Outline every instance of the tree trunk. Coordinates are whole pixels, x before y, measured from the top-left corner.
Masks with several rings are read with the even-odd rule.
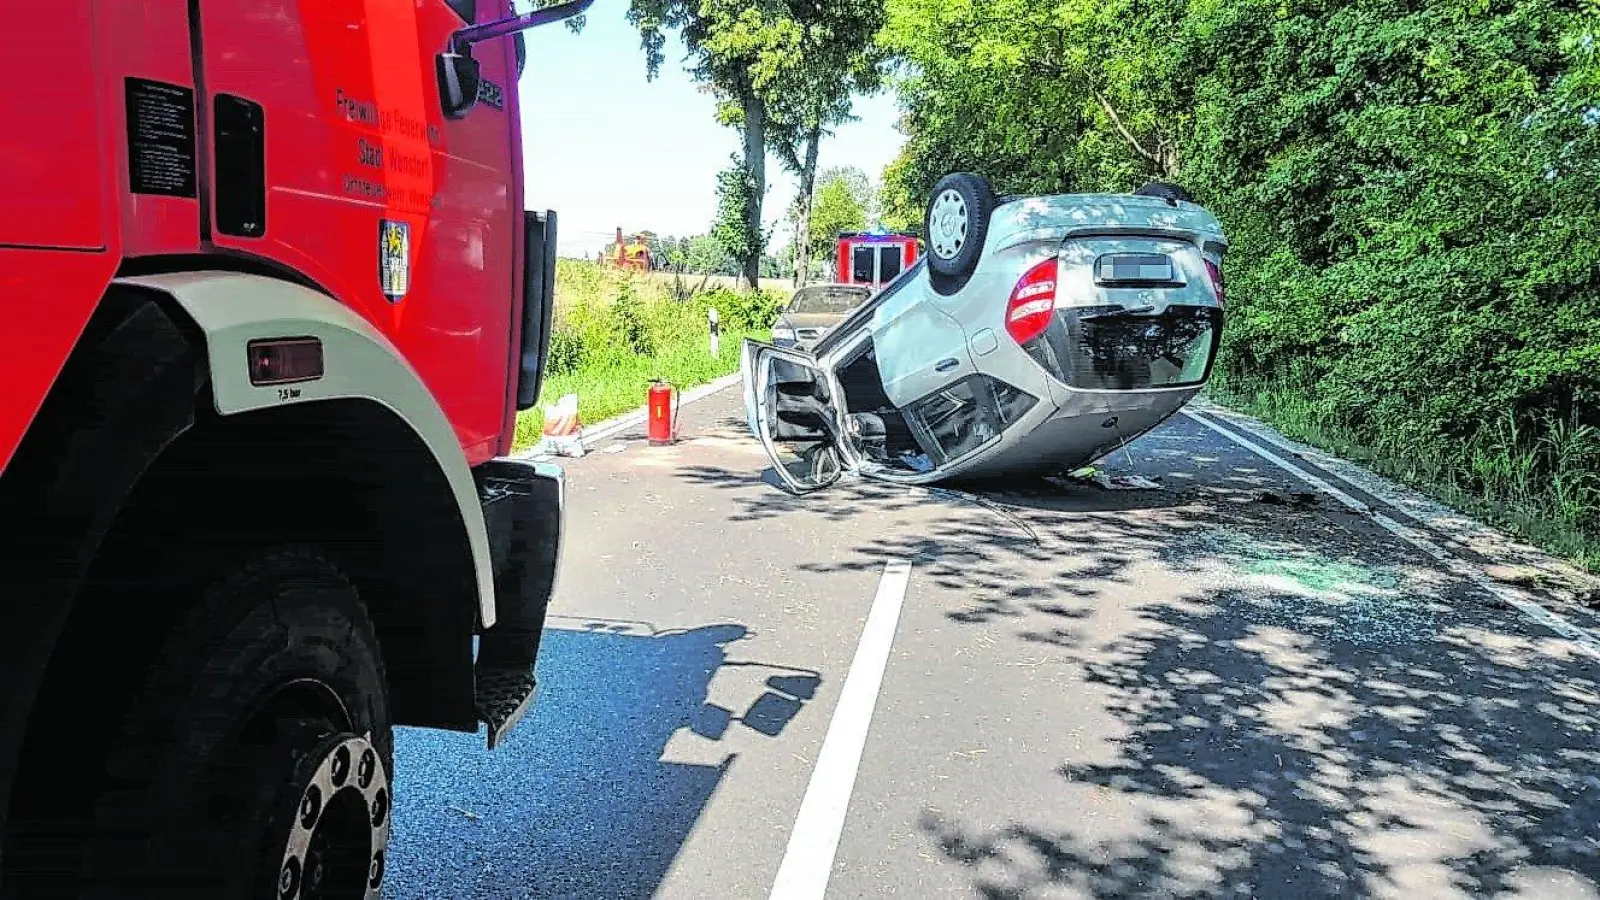
[[[814,196],[814,187],[822,128],[820,122],[811,127],[806,137],[805,153],[801,170],[799,174],[798,205],[795,237],[796,255],[795,265],[796,273],[795,284],[797,288],[806,286],[809,275],[809,264],[812,253],[809,230]]]
[[[766,188],[765,169],[765,154],[766,112],[765,105],[751,89],[742,92],[741,101],[744,117],[745,164],[748,172],[751,191],[746,203],[746,225],[750,241],[746,257],[742,262],[745,279],[752,290],[759,289],[760,267],[762,251],[762,207]]]

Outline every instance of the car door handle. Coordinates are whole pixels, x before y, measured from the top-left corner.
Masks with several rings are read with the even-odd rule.
[[[934,370],[941,373],[946,372],[959,367],[960,363],[958,359],[954,358],[947,358],[937,363]]]

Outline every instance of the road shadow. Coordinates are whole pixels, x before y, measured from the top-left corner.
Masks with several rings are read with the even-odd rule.
[[[1600,897],[1600,686],[1594,661],[1361,516],[1323,502],[1301,510],[1253,499],[1257,491],[1285,486],[1234,482],[1248,461],[1225,447],[1210,472],[1198,472],[1194,502],[1117,514],[1084,513],[1051,498],[1018,509],[1040,539],[1025,548],[968,523],[942,523],[928,535],[960,555],[933,570],[952,591],[946,618],[982,627],[990,656],[1014,660],[1049,655],[1094,701],[1104,737],[1061,761],[1035,809],[1020,809],[1000,828],[963,821],[958,811],[926,812],[920,824],[934,849],[968,869],[974,890],[983,897],[1286,897],[1455,896]]]
[[[400,729],[396,739],[397,794],[386,898],[639,898],[653,896],[736,755],[714,748],[685,763],[667,749],[684,741],[721,742],[735,726],[775,737],[818,691],[818,673],[728,659],[729,648],[748,634],[744,626],[730,623],[668,633],[633,624],[580,621],[546,630],[539,663],[540,694],[525,720],[498,750],[486,752],[483,736]],[[736,694],[760,695],[746,708],[733,710],[707,702],[712,680],[725,671],[750,685]]]
[[[1406,602],[1403,595],[1338,603],[1306,593],[1222,589],[1147,606],[1135,631],[1075,655],[1089,684],[1106,693],[1105,709],[1125,728],[1097,761],[1067,760],[1044,791],[1053,803],[1080,803],[1089,813],[1081,826],[1064,828],[1020,812],[1010,826],[987,830],[929,811],[921,826],[947,858],[969,867],[978,894],[993,899],[1056,895],[1065,887],[1096,897],[1597,896],[1600,873],[1597,687],[1592,662],[1554,641],[1459,614],[1473,605]],[[1097,825],[1095,811],[1120,810]]]

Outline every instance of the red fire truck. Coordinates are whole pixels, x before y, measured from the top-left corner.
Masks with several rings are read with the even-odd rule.
[[[842,233],[838,239],[836,262],[838,283],[866,285],[876,290],[891,281],[917,262],[921,247],[919,239],[913,234],[889,232],[879,227],[863,232]]]
[[[534,694],[534,662],[558,563],[564,495],[560,470],[510,457],[515,418],[539,393],[553,298],[555,215],[524,212],[517,81],[525,59],[520,31],[582,12],[589,0],[515,16],[506,0],[254,0],[248,3],[5,0],[7,77],[0,91],[0,313],[7,345],[0,357],[0,517],[9,532],[0,547],[0,894],[18,897],[376,897],[384,870],[394,725],[485,732],[492,748],[522,716]]]

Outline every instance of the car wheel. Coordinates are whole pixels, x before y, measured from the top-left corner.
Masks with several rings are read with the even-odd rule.
[[[171,633],[107,757],[110,790],[99,802],[85,859],[91,897],[173,896],[374,899],[381,889],[390,827],[392,729],[379,647],[372,623],[353,587],[319,552],[289,548],[254,554],[212,583],[183,623]]]
[[[991,184],[983,176],[971,173],[952,173],[941,179],[933,189],[925,216],[924,235],[931,280],[939,293],[949,295],[960,289],[973,272],[982,253],[992,212],[997,204]]]

